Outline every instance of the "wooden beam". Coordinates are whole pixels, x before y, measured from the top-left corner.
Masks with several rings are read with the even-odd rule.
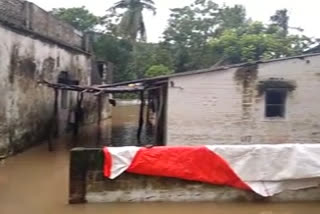
[[[52,83],[42,80],[44,81],[40,81],[39,84],[42,84],[48,87],[60,90],[76,91],[84,93],[92,93],[98,95],[100,95],[106,93],[120,93],[137,92],[142,91],[146,88],[143,86],[138,85],[130,86],[118,86],[114,87],[102,88],[98,86],[88,86],[70,85],[58,83]]]

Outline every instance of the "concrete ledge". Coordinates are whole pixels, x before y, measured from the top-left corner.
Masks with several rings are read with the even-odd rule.
[[[103,154],[101,149],[91,149],[78,148],[71,150],[70,158],[69,191],[69,203],[71,204],[86,203],[86,198],[85,200],[86,192],[87,178],[87,174],[92,171],[102,170],[103,164]]]
[[[203,202],[207,201],[218,202],[237,202],[246,201],[285,202],[308,201],[316,201],[320,200],[320,187],[294,191],[287,191],[269,198],[264,198],[252,192],[244,191],[233,188],[183,180],[172,178],[157,177],[151,176],[147,176],[125,173],[116,179],[112,180],[104,178],[103,173],[103,152],[99,149],[75,149],[71,151],[70,176],[70,192],[69,203],[86,203],[129,202],[184,202],[199,201]]]

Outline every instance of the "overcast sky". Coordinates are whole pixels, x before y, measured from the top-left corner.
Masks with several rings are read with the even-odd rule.
[[[290,26],[295,27],[300,27],[306,30],[303,33],[311,37],[315,37],[320,38],[320,30],[318,22],[320,19],[320,15],[319,11],[320,1],[316,0],[215,0],[215,2],[220,4],[224,3],[228,5],[241,4],[246,7],[248,16],[256,20],[267,22],[269,21],[269,17],[278,9],[287,8],[291,19],[290,22]],[[168,17],[170,13],[169,8],[181,7],[187,5],[195,0],[154,0],[156,4],[157,10],[156,16],[153,16],[151,12],[145,12],[145,19],[147,28],[148,42],[157,42],[166,26]],[[86,6],[90,11],[96,15],[104,15],[106,9],[107,9],[119,0],[28,0],[33,2],[44,9],[48,10],[59,7],[75,7]]]

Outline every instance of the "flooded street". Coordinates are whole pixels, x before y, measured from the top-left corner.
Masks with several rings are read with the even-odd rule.
[[[68,187],[68,177],[70,138],[66,137],[57,142],[54,152],[50,153],[48,152],[46,143],[42,145],[35,147],[23,153],[7,159],[0,162],[0,214],[110,214],[147,214],[151,213],[156,214],[192,214],[196,213],[207,214],[211,213],[230,214],[320,214],[320,207],[319,203],[296,203],[280,204],[222,203],[218,204],[212,203],[139,203],[133,204],[125,203],[103,204],[67,205]],[[102,140],[110,139],[110,133],[112,133],[112,145],[117,145],[117,142],[124,142],[129,145],[135,140],[137,123],[137,115],[138,107],[133,106],[129,107],[118,107],[114,110],[114,114],[112,119],[113,129],[108,131],[104,126]],[[81,138],[82,141],[94,141],[95,137],[90,138],[89,136]],[[87,142],[82,142],[81,145],[87,145]],[[105,142],[104,146],[111,143]]]

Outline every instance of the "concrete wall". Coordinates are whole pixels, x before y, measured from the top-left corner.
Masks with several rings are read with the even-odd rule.
[[[26,24],[25,19],[25,2],[20,0],[0,0],[0,20],[1,20],[12,23],[17,25],[22,26]]]
[[[1,60],[0,67],[0,89],[1,93],[0,106],[0,157],[21,151],[30,146],[43,140],[48,139],[53,122],[54,102],[54,90],[36,83],[40,80],[44,79],[50,82],[57,82],[59,73],[63,71],[68,72],[72,80],[77,80],[82,85],[91,85],[91,72],[93,67],[93,61],[91,55],[74,48],[66,46],[57,41],[50,40],[27,31],[0,22],[0,56]],[[68,92],[67,100],[68,104],[66,110],[61,107],[61,92],[58,98],[59,131],[62,136],[65,133],[72,109],[76,104],[76,93],[72,92]],[[83,102],[84,120],[86,124],[97,121],[98,115],[98,104],[97,97],[85,93]],[[102,111],[101,118],[104,119],[110,116],[110,110],[108,102],[108,94],[102,100]]]
[[[16,27],[25,29],[41,35],[81,49],[88,50],[88,47],[85,47],[86,41],[85,43],[86,38],[84,37],[83,33],[77,30],[69,24],[62,21],[54,17],[36,5],[32,3],[27,1],[17,0],[0,0],[0,22],[5,22],[5,23],[14,25]]]
[[[0,54],[1,58],[0,69],[0,89],[2,97],[0,103],[0,149],[2,154],[9,150],[17,151],[38,140],[45,136],[48,126],[52,118],[54,102],[54,95],[53,90],[46,87],[40,86],[36,83],[41,79],[45,79],[49,81],[56,82],[61,71],[68,71],[74,79],[80,80],[80,84],[87,85],[90,83],[89,74],[90,74],[91,60],[89,55],[72,52],[62,48],[56,45],[37,40],[25,35],[14,32],[5,26],[0,25],[0,33],[1,37],[0,44]],[[72,96],[69,97],[71,103]]]
[[[173,85],[169,83],[167,122],[167,145],[229,144],[255,144],[302,143],[320,143],[320,96],[316,95],[320,88],[320,56],[310,56],[310,57],[290,59],[258,64],[257,66],[232,68],[218,71],[170,78]],[[258,88],[261,81],[269,80],[275,78],[282,81],[286,81],[295,85],[294,90],[288,91],[285,118],[270,119],[265,117],[265,93],[261,93]]]
[[[302,190],[290,191],[286,191],[274,196],[266,198],[261,197],[254,193],[224,186],[213,185],[197,182],[188,181],[177,179],[151,176],[147,176],[125,173],[115,180],[111,180],[103,178],[102,171],[89,171],[87,176],[86,185],[86,193],[85,198],[88,203],[99,203],[122,202],[288,202],[311,201],[320,201],[320,188],[311,188]]]
[[[31,3],[28,4],[29,10],[29,26],[31,30],[45,36],[64,42],[68,42],[71,46],[85,49],[84,44],[84,39],[83,33],[77,30],[67,23],[57,19],[42,9],[35,5]]]
[[[1,93],[0,106],[0,158],[5,157],[9,154],[18,152],[36,143],[48,138],[53,125],[54,99],[54,90],[40,85],[37,82],[43,79],[54,83],[58,81],[58,77],[61,72],[68,72],[70,79],[78,81],[82,85],[91,85],[93,73],[97,70],[93,55],[87,52],[91,50],[90,43],[87,37],[70,25],[55,18],[48,13],[32,3],[20,0],[0,0],[0,89]],[[66,109],[61,107],[61,91],[58,97],[58,108],[59,130],[60,135],[65,134],[70,119],[71,111],[76,105],[77,94],[73,92],[68,92]],[[98,98],[91,95],[85,94],[83,102],[84,120],[86,124],[96,122],[99,118]],[[110,110],[108,102],[108,94],[101,99],[102,107],[101,120],[110,116]]]
[[[272,197],[264,198],[252,192],[240,190],[233,188],[183,180],[178,179],[152,176],[147,176],[125,173],[114,180],[104,179],[103,172],[103,152],[98,149],[82,149],[78,148],[71,151],[70,171],[70,186],[69,203],[83,203],[87,202],[92,203],[121,202],[183,202],[200,201],[223,202],[253,201],[276,202],[303,201],[316,201],[320,200],[320,187],[294,191],[286,191]]]

